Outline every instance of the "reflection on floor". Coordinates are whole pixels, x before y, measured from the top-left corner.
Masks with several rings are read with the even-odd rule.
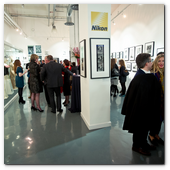
[[[28,99],[29,93],[28,87],[24,92],[23,96],[26,101],[26,105],[18,104],[18,97],[5,112],[4,119],[4,164],[17,164],[28,165],[41,164],[78,165],[78,164],[85,165],[97,165],[117,164],[121,165],[128,164],[164,164],[164,146],[159,145],[155,151],[151,151],[152,156],[144,156],[131,150],[132,142],[132,135],[122,130],[122,125],[124,120],[124,116],[120,114],[122,105],[124,98],[119,96],[115,97],[111,97],[111,127],[90,131],[88,130],[79,113],[70,113],[69,109],[70,105],[65,108],[62,104],[63,114],[54,114],[50,112],[51,110],[46,104],[43,92],[41,95],[40,104],[45,111],[42,113],[34,111],[31,111],[31,101]],[[164,139],[164,125],[163,123],[160,134],[160,137]]]

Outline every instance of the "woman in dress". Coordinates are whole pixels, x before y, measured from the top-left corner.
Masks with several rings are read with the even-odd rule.
[[[27,69],[23,74],[23,67],[22,69],[20,60],[15,60],[14,65],[14,72],[17,74],[15,79],[16,83],[16,87],[18,87],[19,102],[20,103],[25,104],[25,101],[24,101],[22,96],[24,84],[24,80],[23,76],[26,72],[27,74]]]
[[[125,68],[126,70],[125,61],[122,59],[120,59],[119,62],[120,67],[119,68],[120,76],[119,77],[120,83],[122,88],[121,93],[119,96],[124,97],[125,96],[126,88],[125,84],[126,80],[126,76],[124,74]]]
[[[30,75],[30,89],[32,94],[31,95],[31,102],[32,104],[31,109],[34,110],[38,110],[39,112],[43,112],[43,110],[41,108],[39,103],[40,93],[43,92],[43,88],[42,83],[40,79],[40,66],[37,64],[39,56],[35,55],[37,54],[32,54],[31,57],[31,62],[29,63]],[[36,101],[37,109],[34,104],[34,100]]]
[[[156,58],[153,63],[151,72],[155,75],[160,84],[161,91],[160,106],[160,118],[157,123],[157,128],[155,129],[150,130],[150,133],[148,137],[151,143],[153,144],[157,144],[157,142],[163,145],[164,145],[164,141],[160,138],[158,134],[159,134],[161,128],[162,122],[163,120],[164,122],[164,54],[159,54]]]
[[[63,104],[65,105],[63,106],[67,106],[69,102],[70,88],[70,74],[66,72],[64,72],[64,81],[63,90],[65,98],[65,100]],[[63,62],[63,66],[68,69],[69,69],[69,62],[66,58]]]

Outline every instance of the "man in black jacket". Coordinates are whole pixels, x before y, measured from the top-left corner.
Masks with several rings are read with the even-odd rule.
[[[47,58],[48,61],[49,59],[49,63],[45,64],[42,68],[40,76],[42,81],[44,81],[46,78],[47,87],[50,100],[50,105],[52,109],[51,112],[55,114],[56,112],[56,107],[54,99],[54,92],[56,93],[57,99],[57,110],[58,112],[62,112],[63,110],[61,108],[61,98],[60,87],[63,86],[62,71],[65,72],[67,72],[72,75],[74,74],[68,70],[58,63],[54,62],[53,61],[53,57],[52,55],[48,55]]]
[[[150,73],[150,72],[152,66],[150,54],[142,53],[137,56],[136,61],[137,65],[139,69],[136,74],[134,78],[131,82],[127,91],[123,105],[121,113],[123,115],[125,115],[124,125],[123,126],[123,130],[128,130],[129,133],[133,133],[133,141],[132,150],[147,156],[151,155],[150,151],[148,150],[152,150],[156,149],[156,147],[148,144],[147,139],[148,131],[156,126],[157,123],[159,119],[160,111],[160,106],[161,88],[159,83],[154,75]]]

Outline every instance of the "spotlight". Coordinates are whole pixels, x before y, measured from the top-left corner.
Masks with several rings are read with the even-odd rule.
[[[22,35],[22,32],[20,32],[20,35]]]
[[[19,30],[17,27],[16,31],[18,32]]]
[[[126,15],[124,13],[123,17],[126,18]]]

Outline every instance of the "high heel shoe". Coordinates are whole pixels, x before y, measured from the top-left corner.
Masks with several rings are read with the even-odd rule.
[[[41,110],[37,108],[37,109],[39,112],[43,112],[44,110],[41,109]]]
[[[37,111],[36,110],[38,109],[33,106],[31,108],[31,110]]]

